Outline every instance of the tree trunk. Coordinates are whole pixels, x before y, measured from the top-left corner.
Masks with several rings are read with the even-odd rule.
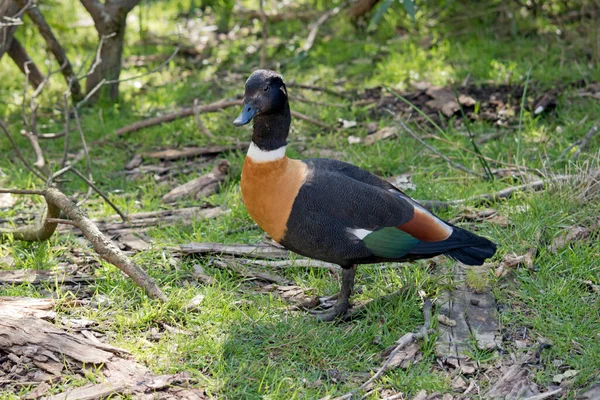
[[[11,45],[14,33],[18,25],[9,25],[7,26],[0,26],[0,58],[7,52]],[[0,4],[0,23],[6,23],[9,21],[4,17],[12,17],[18,13],[19,9],[18,5],[12,1],[8,0],[3,0]]]
[[[22,46],[14,37],[8,49],[7,53],[24,74],[26,74],[25,66],[27,63],[27,68],[29,71],[28,78],[31,85],[36,88],[41,84],[44,79],[43,75],[38,68],[33,62],[26,51]]]
[[[90,99],[91,103],[97,101],[99,97],[105,97],[111,101],[117,101],[119,92],[119,80],[122,64],[122,55],[125,35],[126,21],[126,14],[121,21],[114,21],[104,26],[96,26],[100,40],[104,37],[100,55],[101,62],[93,72],[88,77],[86,83],[86,90],[88,94],[95,89],[97,90]],[[96,89],[102,80],[111,81],[103,86],[100,90]],[[106,37],[114,33],[112,37]]]
[[[87,78],[86,89],[91,102],[95,102],[101,97],[106,97],[113,102],[118,99],[119,79],[122,63],[122,55],[125,36],[127,15],[141,0],[115,0],[102,3],[97,0],[80,0],[93,19],[101,46],[99,63]]]
[[[37,6],[34,6],[27,9],[26,13],[34,24],[37,26],[39,32],[45,41],[48,48],[52,53],[61,67],[61,71],[70,87],[72,97],[75,101],[79,100],[83,97],[81,91],[78,79],[75,75],[71,64],[67,57],[64,49],[58,41],[51,28]],[[19,5],[25,7],[29,3],[25,0],[18,0]]]
[[[379,0],[357,0],[348,11],[348,15],[352,18],[358,18],[366,14],[373,9]]]

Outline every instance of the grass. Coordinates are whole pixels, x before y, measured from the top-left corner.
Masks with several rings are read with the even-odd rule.
[[[124,347],[158,374],[185,371],[213,397],[283,399],[333,397],[355,388],[381,363],[380,352],[422,323],[420,290],[433,297],[452,284],[445,273],[432,273],[425,261],[382,270],[374,266],[360,266],[357,284],[364,289],[355,300],[376,299],[404,288],[400,295],[371,303],[362,318],[343,324],[321,324],[301,312],[294,312],[277,296],[258,292],[255,283],[202,259],[171,263],[161,248],[192,241],[257,243],[263,237],[260,229],[225,235],[228,231],[254,226],[242,203],[238,187],[243,153],[233,152],[222,155],[232,163],[231,173],[220,192],[205,201],[231,210],[215,220],[196,221],[190,226],[160,226],[146,233],[156,242],[153,249],[135,256],[170,297],[166,305],[150,300],[114,267],[102,262],[97,269],[92,299],[106,299],[98,307],[59,308],[59,314],[95,320],[113,345]],[[556,35],[553,23],[542,18],[514,20],[508,33],[489,23],[490,15],[470,20],[468,31],[452,12],[441,22],[415,27],[402,13],[386,13],[377,32],[367,37],[340,16],[323,25],[313,49],[305,59],[293,57],[308,31],[302,22],[272,24],[269,34],[287,45],[269,48],[269,61],[281,61],[284,78],[329,87],[362,90],[379,85],[403,90],[422,80],[441,85],[462,81],[468,76],[473,83],[529,85],[528,93],[559,86],[557,113],[535,117],[525,110],[518,118],[519,129],[479,147],[484,156],[498,161],[560,172],[571,165],[569,161],[556,161],[563,149],[586,133],[600,113],[600,101],[574,96],[578,80],[600,80],[597,59],[583,62],[585,42]],[[554,345],[545,351],[533,377],[540,387],[547,387],[558,372],[556,359],[579,372],[565,392],[572,399],[594,380],[600,365],[600,298],[586,288],[583,279],[599,284],[598,242],[579,243],[554,255],[545,248],[567,226],[586,223],[598,216],[600,202],[575,202],[574,189],[567,186],[539,193],[523,193],[494,206],[512,222],[506,229],[485,221],[469,227],[499,243],[498,259],[510,252],[521,254],[531,247],[539,247],[534,270],[517,269],[504,279],[489,278],[489,284],[501,308],[500,321],[508,334],[527,327],[533,348],[538,337],[550,338]],[[248,53],[248,46],[258,46],[259,26],[248,22],[249,33],[211,44],[205,65],[195,65],[178,58],[159,73],[121,84],[121,102],[82,110],[82,122],[90,143],[129,123],[190,104],[197,96],[205,103],[242,93],[244,77],[258,64],[258,52]],[[517,183],[512,177],[487,181],[451,169],[442,159],[434,158],[408,135],[366,146],[348,144],[347,135],[366,136],[363,128],[331,133],[303,122],[294,122],[289,156],[304,158],[302,148],[335,150],[338,158],[387,177],[412,170],[415,189],[407,192],[417,199],[454,199],[497,190]],[[127,213],[164,209],[159,199],[170,187],[157,185],[151,175],[130,181],[121,171],[134,154],[159,148],[209,144],[192,118],[150,128],[91,149],[95,182]],[[132,14],[125,54],[169,54],[173,48],[139,43],[152,32],[158,36],[175,32],[175,17],[188,2],[145,2]],[[424,360],[408,369],[389,371],[375,387],[401,391],[409,397],[422,390],[452,392],[450,378],[435,367],[434,335],[421,345]],[[74,237],[55,235],[47,243],[0,243],[0,257],[13,256],[17,268],[56,269],[69,247],[81,247]],[[59,16],[72,6],[74,18],[85,14],[78,2],[66,2],[43,9],[76,66],[93,50],[96,35],[90,27],[73,36],[66,22],[61,25]],[[7,120],[15,137],[21,126],[22,79],[15,67],[7,61],[0,62],[0,74],[17,78],[0,82],[0,118]],[[294,101],[292,108],[325,121],[372,120],[370,106],[350,107],[350,100],[306,93],[310,99],[345,103],[348,108],[318,107]],[[472,147],[465,132],[442,124],[443,136],[452,142],[430,141],[444,154],[480,172],[479,158],[460,149]],[[338,283],[327,270],[290,268],[280,274],[321,296],[338,291]],[[250,131],[230,125],[238,110],[231,109],[202,117],[220,145],[250,138]],[[63,300],[79,296],[53,284],[38,286],[27,284],[0,287],[0,296],[53,297]],[[0,167],[4,174],[0,187],[39,188],[40,184],[13,157],[2,157]],[[43,131],[58,131],[63,119],[51,106],[58,103],[63,84],[58,77],[40,99]],[[53,393],[97,379],[92,372],[88,377],[69,376],[53,385]],[[28,23],[17,31],[22,43],[30,49],[42,44]],[[12,210],[0,210],[0,217],[13,217],[29,211],[39,199],[24,199]],[[217,280],[213,285],[202,285],[190,278],[197,263]],[[159,339],[149,340],[148,331],[166,324],[188,331],[189,335],[164,332]],[[49,161],[61,158],[62,140],[42,142]],[[86,205],[93,217],[113,214],[103,202],[94,199]],[[205,296],[198,312],[184,313],[180,307],[199,293]],[[497,128],[479,121],[470,127],[476,138]],[[502,355],[473,351],[473,357],[485,364]],[[2,391],[1,398],[19,398],[33,388],[23,387],[20,392]],[[71,194],[87,190],[77,179],[66,183]],[[580,159],[597,157],[598,138]],[[0,138],[0,154],[12,154],[8,141]],[[439,213],[443,218],[454,218],[461,210],[452,209]],[[17,138],[30,159],[34,156],[22,137]],[[141,70],[126,67],[122,76],[135,76]],[[392,125],[388,117],[377,120],[379,127]],[[45,54],[31,54],[41,67]],[[425,133],[436,132],[433,126],[421,126]],[[579,25],[573,28],[594,30],[593,26]],[[176,207],[198,204],[187,200]],[[397,34],[405,26],[411,34]],[[241,77],[227,80],[232,71]],[[73,149],[80,145],[72,134]],[[179,176],[180,183],[193,177]],[[446,260],[440,271],[452,265]],[[482,390],[490,383],[482,379]]]

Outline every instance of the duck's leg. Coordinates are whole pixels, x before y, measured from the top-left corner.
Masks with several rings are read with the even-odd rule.
[[[310,311],[310,313],[314,315],[320,320],[328,322],[345,315],[349,307],[349,299],[353,291],[355,275],[357,266],[356,264],[349,268],[344,268],[342,274],[342,280],[340,292],[337,296],[337,301],[330,309],[323,311]]]

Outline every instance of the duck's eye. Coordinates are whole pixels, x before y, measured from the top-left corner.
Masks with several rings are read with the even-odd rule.
[[[269,90],[271,88],[269,86],[265,86],[264,89],[265,92]]]

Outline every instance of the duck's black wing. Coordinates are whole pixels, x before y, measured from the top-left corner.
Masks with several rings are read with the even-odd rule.
[[[337,263],[344,266],[356,263],[366,263],[384,260],[406,260],[431,257],[440,254],[446,254],[468,264],[480,264],[495,253],[495,245],[486,239],[442,221],[389,183],[369,172],[347,163],[326,159],[309,159],[304,161],[309,167],[308,177],[297,196],[289,218],[283,244],[294,251],[307,256]]]

